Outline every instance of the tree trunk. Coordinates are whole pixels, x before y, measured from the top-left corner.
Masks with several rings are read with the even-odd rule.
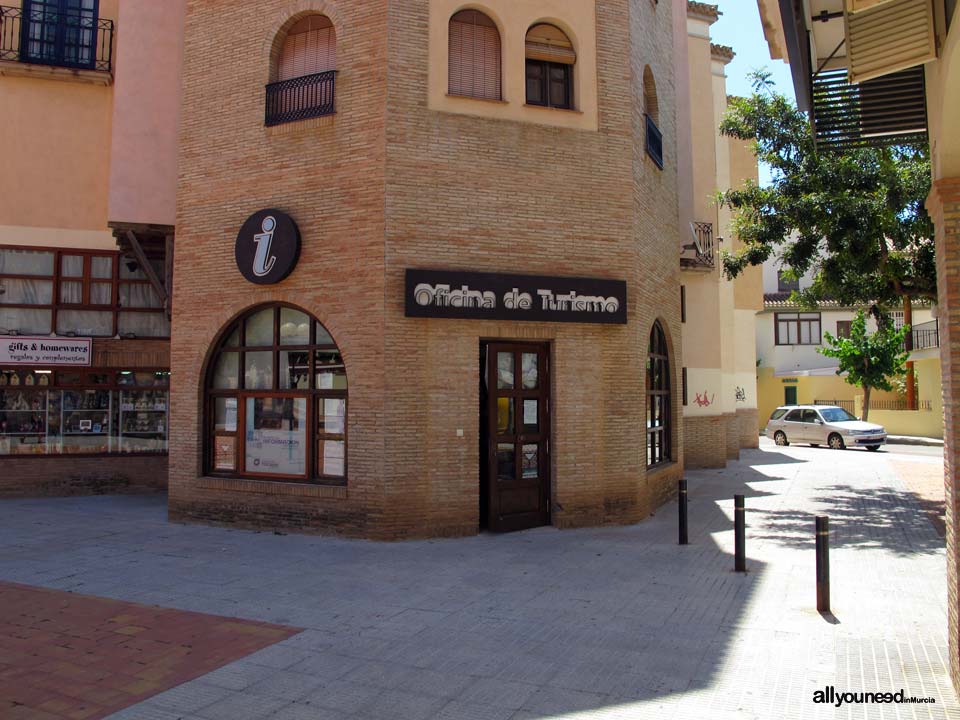
[[[906,404],[908,410],[917,410],[917,405],[915,375],[913,362],[908,360],[906,364]],[[904,342],[904,348],[909,354],[913,349],[913,336],[912,329],[913,325],[912,312],[912,306],[911,297],[903,295],[904,320],[904,324],[910,326],[910,331],[905,335]]]
[[[864,391],[863,414],[862,419],[865,423],[868,419],[870,405],[871,387],[867,385],[863,386]]]

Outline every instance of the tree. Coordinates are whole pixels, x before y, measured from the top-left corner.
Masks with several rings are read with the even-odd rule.
[[[893,389],[892,378],[903,373],[908,354],[903,349],[903,340],[910,327],[907,325],[897,331],[889,320],[884,319],[874,334],[866,334],[866,314],[860,309],[851,323],[849,338],[837,338],[824,331],[828,345],[817,349],[821,354],[839,360],[838,375],[846,373],[846,383],[864,388],[863,421],[868,420],[871,390],[875,388],[888,391]]]
[[[754,92],[749,98],[734,98],[720,127],[722,134],[750,142],[759,161],[771,167],[773,184],[763,188],[753,182],[721,193],[718,201],[734,210],[734,229],[743,247],[736,253],[724,253],[724,270],[731,279],[751,265],[763,264],[778,248],[787,274],[797,278],[814,269],[814,284],[794,297],[809,308],[828,298],[850,307],[869,305],[879,322],[885,307],[897,307],[912,300],[936,300],[934,228],[924,206],[931,180],[929,153],[925,146],[874,147],[844,151],[818,151],[808,117],[783,95],[776,92],[767,72],[754,72]]]

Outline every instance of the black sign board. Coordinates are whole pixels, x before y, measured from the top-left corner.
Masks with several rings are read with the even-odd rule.
[[[624,281],[584,278],[532,276],[452,271],[407,269],[406,274],[405,299],[406,317],[552,322],[627,324],[627,287]]]
[[[278,283],[290,275],[299,260],[301,244],[301,236],[296,223],[285,213],[271,208],[255,213],[244,223],[236,240],[235,255],[238,268],[243,276],[252,283],[263,285]]]

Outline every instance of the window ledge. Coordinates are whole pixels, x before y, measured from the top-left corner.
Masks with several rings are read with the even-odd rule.
[[[501,99],[495,99],[466,95],[446,93],[446,97],[456,100],[462,100],[475,101],[500,105],[509,105],[508,101]]]
[[[672,461],[663,462],[647,468],[646,471],[647,478],[655,477],[663,473],[676,469],[678,465],[677,461],[670,460]]]
[[[11,61],[0,61],[0,76],[57,80],[102,86],[109,86],[113,84],[113,77],[111,73],[100,71],[76,69]]]
[[[223,478],[207,476],[199,479],[197,487],[210,490],[221,490],[269,495],[280,495],[344,500],[348,498],[348,488],[344,486],[322,485],[303,483],[257,480],[234,478]]]
[[[539,110],[579,115],[584,115],[583,111],[573,108],[560,108],[549,106],[530,104],[525,103],[523,107]]]
[[[330,114],[308,119],[291,121],[265,127],[267,137],[274,137],[294,134],[317,128],[333,126],[336,113]]]

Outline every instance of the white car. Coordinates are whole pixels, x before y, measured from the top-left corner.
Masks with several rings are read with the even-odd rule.
[[[777,445],[786,446],[792,443],[807,443],[814,447],[824,444],[833,449],[843,450],[847,447],[865,447],[871,451],[877,451],[886,441],[886,432],[882,426],[861,421],[841,407],[827,406],[799,405],[801,406],[781,406],[773,412],[765,429],[765,435],[773,439]]]

